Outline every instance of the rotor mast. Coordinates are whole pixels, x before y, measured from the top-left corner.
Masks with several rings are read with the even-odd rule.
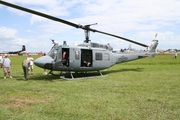
[[[89,40],[90,32],[90,26],[95,25],[97,25],[97,23],[92,24],[86,25],[84,27],[85,37],[85,41],[83,42],[87,43],[91,40]]]

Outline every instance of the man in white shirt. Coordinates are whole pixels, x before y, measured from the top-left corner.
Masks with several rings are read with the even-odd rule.
[[[4,79],[6,79],[6,76],[8,72],[9,77],[12,78],[11,73],[11,60],[9,59],[7,54],[5,54],[2,62],[2,66],[4,71]]]
[[[30,73],[30,70],[33,75],[33,69],[34,59],[30,54],[27,58],[27,60],[31,61],[30,62],[29,71]]]
[[[0,55],[0,66],[2,69],[2,64],[3,58],[1,54]]]

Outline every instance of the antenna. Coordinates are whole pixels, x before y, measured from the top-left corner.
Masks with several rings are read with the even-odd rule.
[[[158,34],[156,32],[154,40],[156,40]]]

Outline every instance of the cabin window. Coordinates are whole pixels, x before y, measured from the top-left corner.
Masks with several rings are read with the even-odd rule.
[[[98,60],[102,60],[102,53],[96,53],[95,55],[95,59]]]
[[[75,59],[78,60],[79,60],[79,51],[75,51]]]
[[[95,43],[91,43],[91,46],[94,47],[99,48],[99,44]]]

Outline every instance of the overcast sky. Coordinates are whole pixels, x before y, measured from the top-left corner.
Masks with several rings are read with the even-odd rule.
[[[97,23],[99,24],[91,26],[91,28],[106,32],[120,36],[140,42],[144,44],[150,45],[152,40],[155,38],[155,34],[158,34],[157,38],[159,41],[158,49],[180,49],[180,45],[178,42],[180,39],[180,13],[179,15],[180,7],[180,0],[3,0],[17,5],[39,11],[71,22],[74,23],[83,25]],[[67,41],[67,45],[72,45],[82,43],[85,39],[84,35],[84,31],[65,24],[54,21],[11,8],[0,4],[0,51],[12,51],[19,50],[22,45],[26,45],[27,52],[34,52],[39,51],[48,52],[52,46],[51,39],[53,39],[61,45],[63,41]],[[112,37],[98,33],[91,33],[90,38],[92,42],[97,42],[106,44],[109,43],[115,49],[127,48],[130,43],[132,48],[143,49],[143,47],[138,46],[132,43],[127,42],[123,40]]]

